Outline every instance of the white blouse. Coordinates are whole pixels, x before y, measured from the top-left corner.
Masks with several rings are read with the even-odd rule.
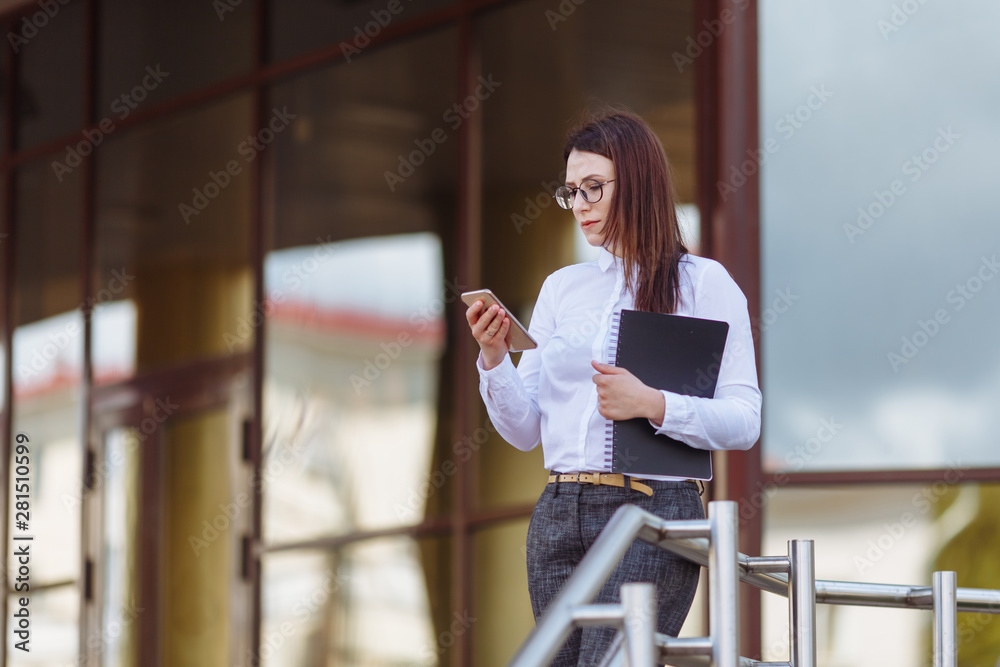
[[[542,442],[546,469],[561,472],[609,471],[604,459],[605,431],[608,421],[599,414],[592,359],[608,364],[608,340],[612,319],[623,309],[634,309],[634,298],[625,287],[621,260],[602,247],[598,260],[569,266],[553,272],[543,283],[528,327],[538,344],[537,349],[524,351],[516,369],[508,354],[499,366],[485,371],[479,357],[480,391],[495,428],[510,444],[526,452]],[[662,391],[665,403],[665,419],[657,431],[699,449],[748,449],[759,439],[761,396],[758,386],[751,325],[745,296],[724,267],[714,260],[685,254],[679,266],[681,299],[675,314],[726,321],[730,326],[714,398],[708,399]],[[644,475],[653,479],[678,479],[666,476]]]

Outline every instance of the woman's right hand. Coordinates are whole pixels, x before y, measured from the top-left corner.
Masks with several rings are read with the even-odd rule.
[[[510,319],[502,309],[496,304],[482,312],[484,301],[478,300],[466,310],[466,316],[474,337],[481,348],[485,370],[491,370],[501,363],[509,350],[506,338],[510,328]]]

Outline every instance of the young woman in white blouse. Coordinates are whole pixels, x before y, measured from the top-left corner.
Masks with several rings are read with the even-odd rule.
[[[571,134],[565,146],[566,185],[555,192],[561,207],[571,209],[588,243],[601,249],[596,261],[564,267],[547,277],[542,286],[528,327],[539,348],[524,352],[516,369],[508,356],[509,316],[494,305],[482,313],[482,301],[468,308],[467,319],[481,350],[478,362],[481,393],[494,426],[509,443],[526,452],[542,443],[549,482],[539,499],[528,530],[527,549],[529,592],[537,621],[614,512],[624,503],[636,504],[668,520],[704,518],[704,511],[696,483],[676,477],[611,475],[604,463],[605,429],[608,421],[646,417],[659,433],[703,449],[749,449],[759,437],[761,396],[757,383],[751,326],[745,297],[722,264],[687,253],[677,224],[674,189],[662,144],[642,118],[628,112],[612,111],[593,117]],[[627,371],[607,364],[607,343],[611,321],[624,308],[727,321],[730,326],[714,399],[697,398],[649,388]],[[689,609],[698,581],[699,567],[655,547],[636,541],[594,602],[617,603],[621,584],[635,580],[657,584],[659,632],[676,637]],[[598,664],[615,633],[609,628],[593,627],[575,631],[553,663],[562,667]]]

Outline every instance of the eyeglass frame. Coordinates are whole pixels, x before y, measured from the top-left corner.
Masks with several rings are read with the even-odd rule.
[[[615,181],[617,179],[610,179],[604,182],[597,181],[596,179],[587,179],[578,187],[574,188],[564,185],[556,189],[554,195],[557,202],[563,210],[571,210],[575,202],[577,193],[580,192],[586,202],[592,204],[600,202],[603,197],[603,186]],[[590,181],[596,183],[600,188],[600,194],[596,200],[592,201],[588,199],[583,188],[583,184]],[[569,195],[566,199],[570,202],[570,206],[564,206],[560,197],[560,191],[568,191]]]

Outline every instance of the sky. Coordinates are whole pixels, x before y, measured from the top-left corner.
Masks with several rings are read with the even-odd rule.
[[[770,467],[775,470],[928,467],[1000,465],[995,435],[1000,429],[1000,279],[992,259],[1000,253],[1000,207],[995,198],[1000,150],[1000,42],[994,38],[1000,21],[1000,5],[984,0],[886,2],[882,0],[842,0],[820,3],[762,0],[760,6],[760,137],[773,148],[761,168],[762,302],[766,310],[784,290],[791,304],[778,303],[763,336],[764,454]],[[823,418],[837,426],[823,430]]]

